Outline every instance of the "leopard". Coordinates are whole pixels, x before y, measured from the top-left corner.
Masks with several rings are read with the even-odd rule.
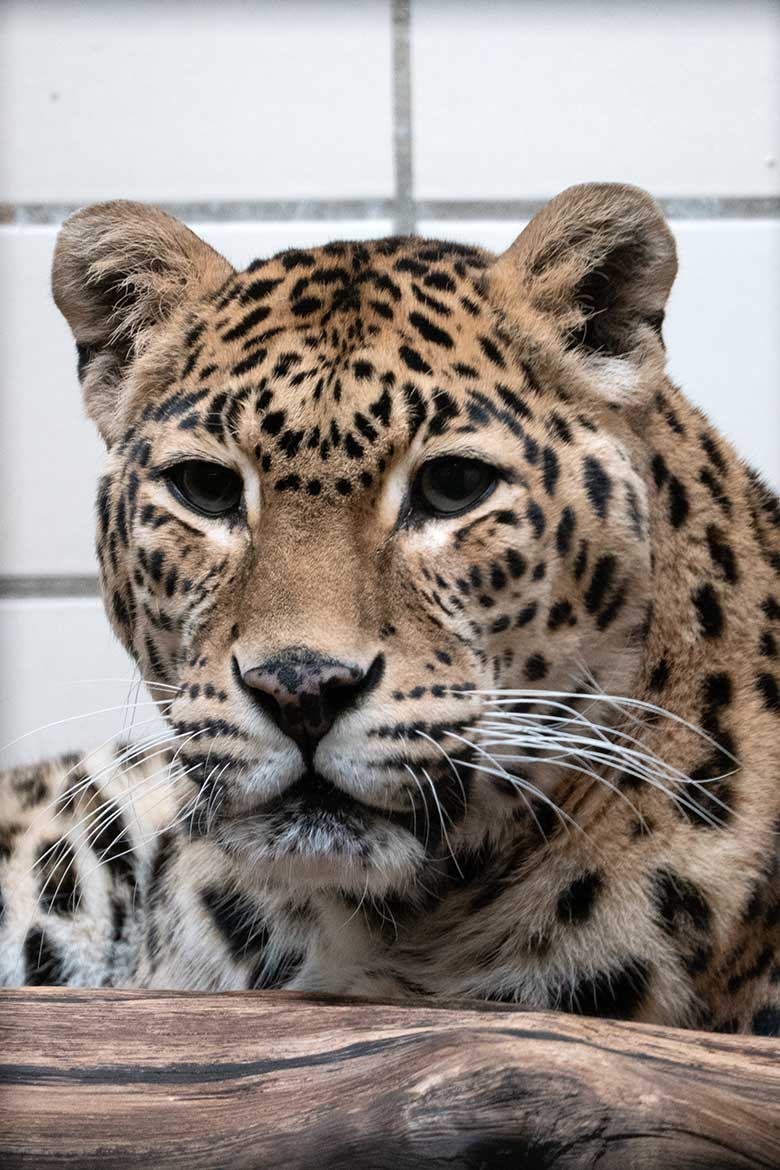
[[[286,250],[238,270],[182,223],[153,206],[117,200],[80,209],[62,224],[53,258],[52,293],[75,338],[83,402],[107,449],[96,502],[97,552],[105,612],[166,722],[157,740],[123,741],[4,772],[0,787],[0,983],[242,992],[275,989],[418,1002],[460,999],[705,1031],[780,1035],[780,501],[667,374],[663,319],[677,268],[675,241],[658,202],[628,184],[581,183],[546,202],[505,252],[409,235]]]

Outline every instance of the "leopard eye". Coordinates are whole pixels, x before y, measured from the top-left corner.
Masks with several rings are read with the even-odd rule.
[[[241,501],[243,486],[241,477],[235,472],[221,465],[199,460],[188,460],[173,466],[166,473],[173,494],[194,510],[209,517],[219,517],[235,511]]]
[[[416,480],[414,493],[417,506],[433,516],[453,516],[465,511],[484,498],[493,490],[500,477],[496,469],[478,459],[448,456],[430,461],[423,466]]]

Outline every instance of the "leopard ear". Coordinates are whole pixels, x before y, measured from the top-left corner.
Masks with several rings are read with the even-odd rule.
[[[109,446],[122,431],[125,379],[133,362],[147,348],[157,326],[168,320],[185,301],[200,300],[221,286],[234,271],[228,262],[185,226],[157,208],[126,200],[92,205],[73,214],[61,228],[54,253],[52,281],[54,300],[69,323],[77,344],[80,377],[86,409]]]
[[[621,358],[639,364],[645,351],[657,353],[665,306],[677,269],[675,242],[657,203],[640,188],[617,184],[585,184],[569,188],[550,201],[535,217],[491,269],[491,287],[510,316],[529,304],[551,322],[569,347],[600,358]]]

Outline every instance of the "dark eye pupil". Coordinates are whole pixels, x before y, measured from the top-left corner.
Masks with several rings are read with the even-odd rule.
[[[424,466],[418,479],[418,496],[423,506],[430,512],[440,515],[451,514],[462,510],[476,503],[496,484],[497,476],[493,468],[478,460],[452,456],[430,461]]]
[[[242,493],[242,480],[236,473],[225,467],[203,461],[191,460],[178,465],[171,470],[169,477],[178,494],[192,507],[205,514],[214,516],[222,515],[234,510],[239,504]]]

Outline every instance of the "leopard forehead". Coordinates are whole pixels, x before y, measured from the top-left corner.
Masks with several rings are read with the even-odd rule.
[[[563,338],[546,328],[530,308],[510,325],[490,296],[485,273],[495,258],[478,248],[432,240],[391,238],[358,243],[334,243],[318,249],[286,251],[233,275],[205,301],[184,307],[137,365],[135,403],[143,408],[117,449],[120,456],[137,450],[138,434],[170,455],[191,450],[224,458],[224,446],[237,447],[259,466],[271,491],[337,502],[373,485],[409,450],[474,451],[541,474],[550,495],[573,440],[596,446],[605,412],[602,404],[588,398],[583,368],[569,355]]]

